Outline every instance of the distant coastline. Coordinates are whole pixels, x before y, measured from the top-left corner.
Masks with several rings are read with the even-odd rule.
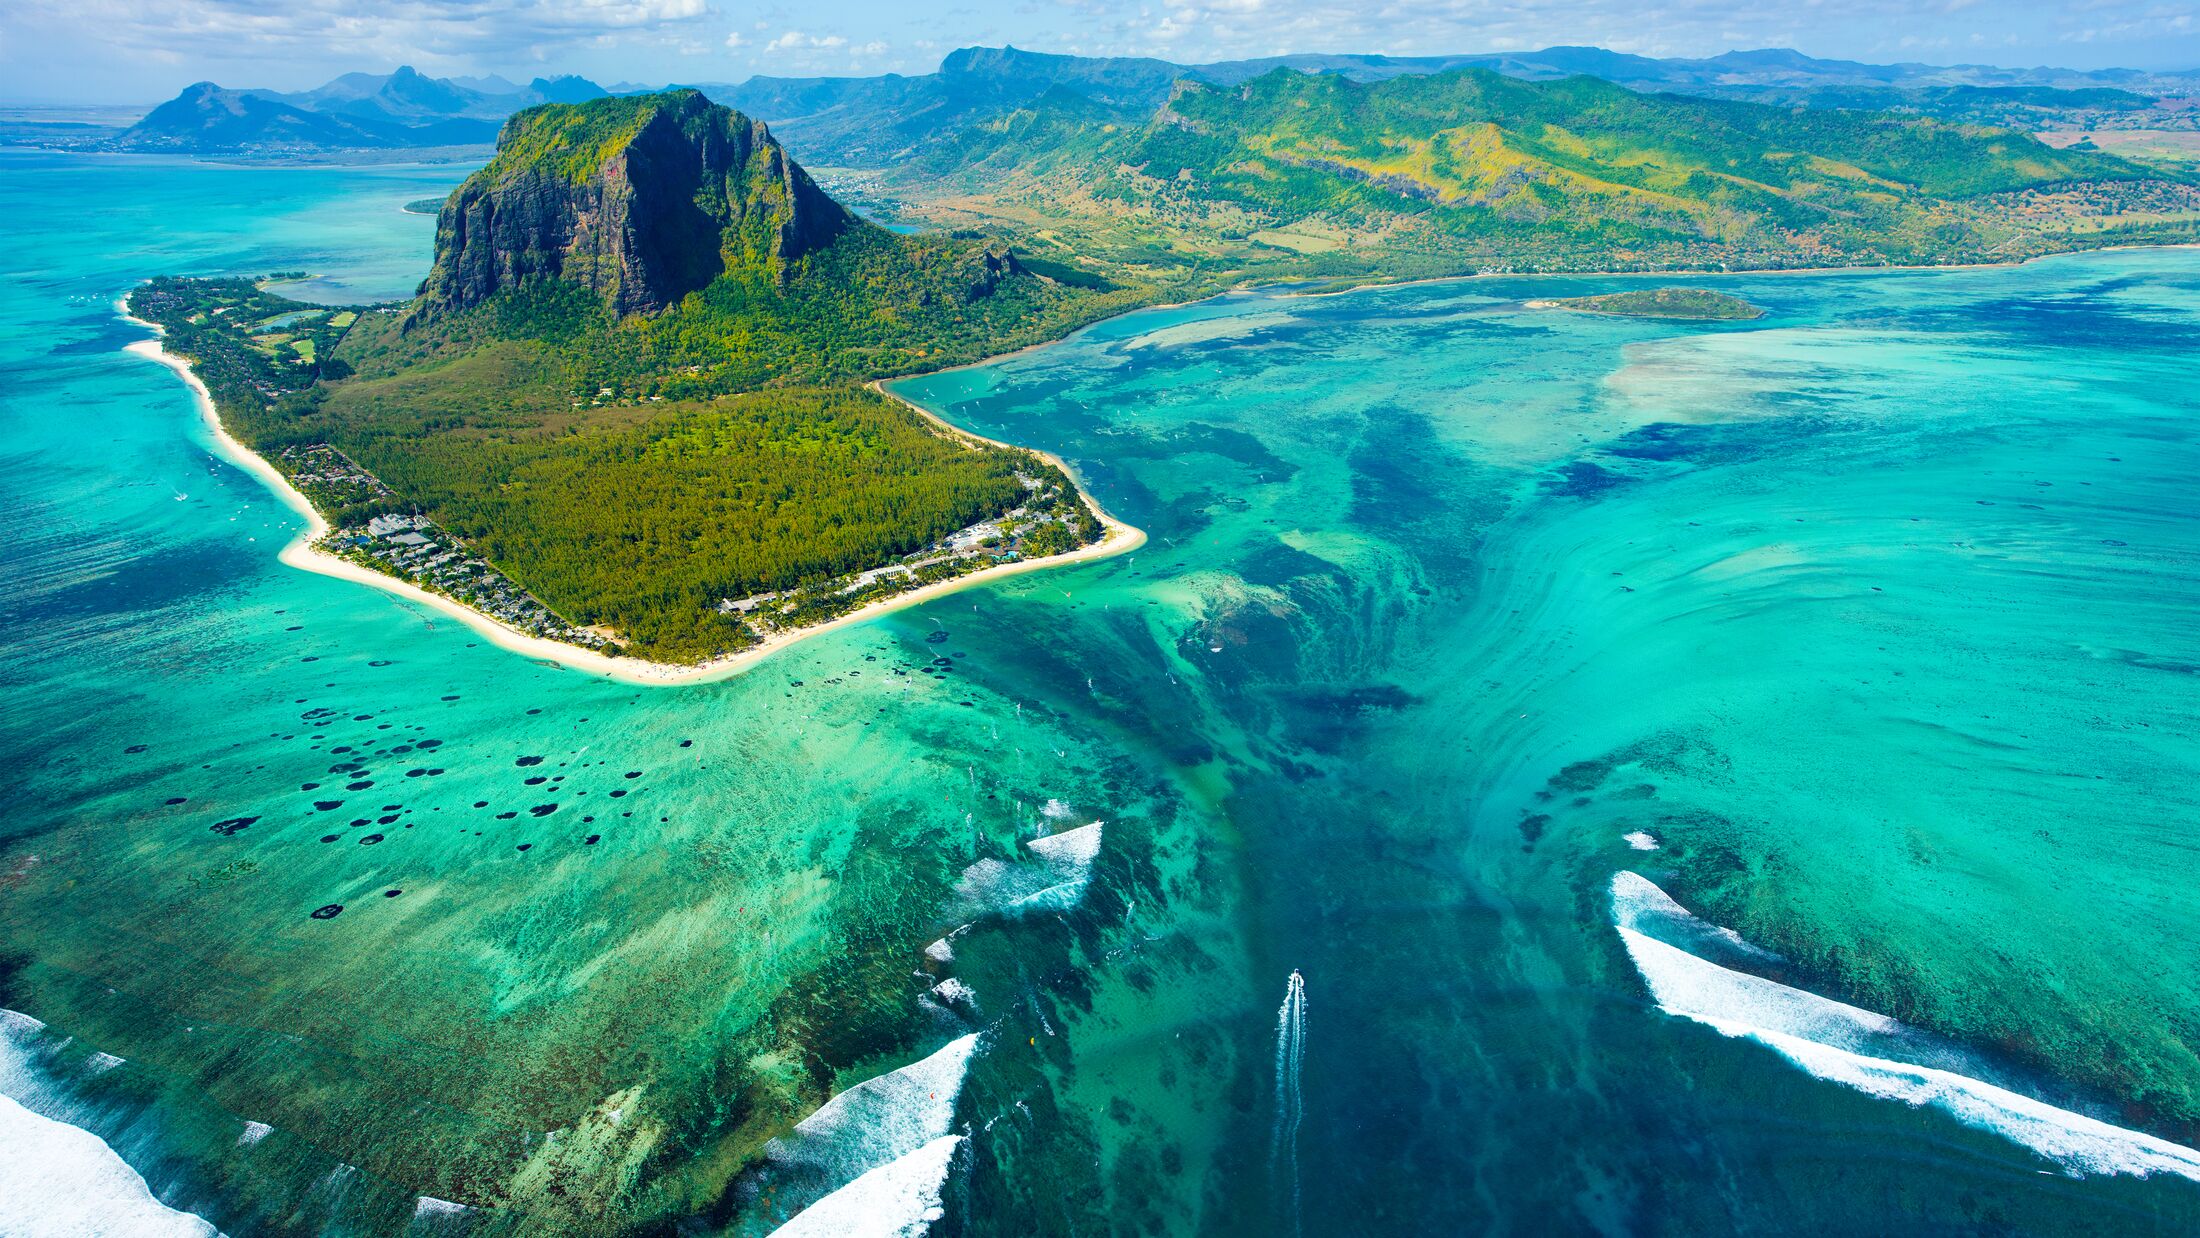
[[[1330,297],[1398,288],[1507,279],[1636,278],[1686,281],[1737,277],[1855,275],[2011,269],[2045,261],[2091,254],[2200,249],[2200,242],[2165,242],[2075,247],[1993,262],[1921,264],[1853,264],[1833,266],[1744,268],[1716,270],[1681,268],[1654,270],[1583,270],[1520,272],[1478,272],[1394,280],[1372,278],[1335,287],[1342,279],[1320,280],[1321,288],[1293,289],[1293,283],[1318,281],[1294,281],[1250,285],[1226,291],[1274,291],[1281,295],[1300,297]]]
[[[427,606],[455,618],[500,648],[535,659],[621,682],[650,686],[678,686],[718,681],[749,671],[771,654],[811,637],[1014,575],[1131,552],[1145,543],[1146,533],[1113,517],[1089,494],[1066,463],[1049,453],[1023,447],[1060,468],[1103,525],[1101,540],[1062,554],[996,565],[875,601],[827,622],[771,634],[756,645],[697,664],[683,665],[612,655],[522,632],[456,600],[326,553],[313,544],[331,528],[321,512],[270,463],[225,430],[210,392],[187,360],[162,348],[160,326],[129,314],[126,295],[114,305],[120,318],[154,332],[155,338],[126,345],[124,350],[178,373],[189,388],[220,455],[261,480],[283,504],[305,519],[307,526],[277,557],[287,566],[371,587]],[[956,427],[874,381],[870,388],[918,413],[935,429],[961,441],[1012,447]]]

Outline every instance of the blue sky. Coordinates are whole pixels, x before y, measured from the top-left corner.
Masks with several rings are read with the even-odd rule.
[[[8,0],[0,6],[0,97],[12,101],[154,101],[200,78],[235,86],[306,87],[348,70],[386,71],[402,62],[439,75],[499,72],[515,79],[572,71],[606,82],[736,81],[757,73],[791,75],[926,72],[954,46],[986,44],[1088,54],[1140,54],[1187,62],[1298,51],[1425,53],[1528,49],[1557,44],[1592,44],[1651,55],[1702,55],[1740,48],[1791,46],[1815,55],[1879,61],[2200,68],[2200,0],[1776,0],[1126,0],[812,0],[756,4],[716,0]]]

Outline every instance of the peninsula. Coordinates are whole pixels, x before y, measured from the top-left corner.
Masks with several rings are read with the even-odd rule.
[[[864,222],[824,194],[758,123],[688,91],[529,109],[504,127],[498,156],[443,204],[433,270],[409,305],[329,307],[297,302],[252,279],[154,279],[128,295],[127,312],[161,330],[161,348],[192,367],[230,441],[264,461],[319,518],[298,563],[419,591],[517,648],[586,668],[651,680],[727,672],[802,634],[987,577],[1135,547],[1139,533],[1105,516],[1053,458],[952,430],[865,382],[961,362],[1059,334],[1126,301],[1031,274],[1008,247],[970,238],[903,238]]]

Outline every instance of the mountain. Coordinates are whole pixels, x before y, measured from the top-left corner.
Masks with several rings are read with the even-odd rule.
[[[342,149],[389,149],[477,144],[494,139],[495,126],[487,121],[452,119],[411,126],[366,115],[315,113],[253,92],[228,90],[206,81],[189,87],[126,130],[111,143],[118,149],[194,153],[241,151],[291,152]]]
[[[609,92],[603,87],[584,77],[569,74],[550,78],[537,77],[525,88],[518,92],[525,104],[546,103],[578,103],[605,96]]]
[[[2177,94],[2200,91],[2200,71],[2153,73],[2129,69],[2075,70],[2050,67],[2006,68],[1984,65],[1938,66],[1912,62],[1880,64],[1812,57],[1791,49],[1739,50],[1703,58],[1654,58],[1587,46],[1557,46],[1535,51],[1420,57],[1365,55],[1291,55],[1184,67],[1186,76],[1218,84],[1232,84],[1283,66],[1305,72],[1329,72],[1364,81],[1474,67],[1528,80],[1553,80],[1574,76],[1592,76],[1637,90],[1716,95],[1769,88],[1796,90],[1862,86],[1907,89],[1960,86],[2077,89],[2105,87]]]
[[[997,119],[968,126],[873,179],[914,214],[961,224],[984,218],[1053,240],[1052,260],[1241,271],[1437,274],[1487,266],[1535,269],[1972,261],[2063,246],[2107,219],[2166,224],[2200,204],[2183,180],[2095,153],[2056,150],[2019,133],[1878,113],[1784,107],[1670,94],[1646,95],[1585,75],[1537,82],[1475,68],[1367,80],[1280,68],[1231,86],[1180,80],[1163,106],[1138,119],[1061,86]],[[2037,210],[2011,195],[2040,197]]]
[[[455,86],[487,95],[507,95],[520,93],[525,88],[498,74],[491,74],[486,76],[462,76],[445,79]]]
[[[498,123],[518,109],[544,102],[576,102],[605,95],[604,89],[581,77],[536,78],[528,87],[516,87],[500,78],[455,80],[428,77],[405,65],[389,74],[349,73],[310,91],[227,90],[207,81],[193,85],[112,141],[114,148],[129,150],[169,150],[193,153],[292,152],[485,145],[495,140]]]
[[[454,118],[499,119],[511,109],[498,98],[420,74],[408,65],[386,75],[346,74],[315,90],[269,97],[314,112],[362,116],[405,123]]]
[[[506,124],[495,158],[454,192],[439,216],[435,264],[422,289],[419,309],[429,314],[464,309],[537,279],[560,279],[598,293],[614,314],[654,313],[712,282],[730,263],[768,264],[776,270],[829,244],[853,222],[771,138],[764,126],[687,90],[664,95],[603,100],[588,106],[556,104],[530,109]]]
[[[1178,64],[1157,59],[1075,57],[1004,48],[970,47],[951,52],[934,74],[861,78],[753,78],[741,83],[703,86],[710,95],[766,119],[794,148],[817,165],[870,168],[889,166],[951,141],[973,126],[994,122],[1052,92],[1067,91],[1140,119],[1160,105],[1178,80],[1231,87],[1282,69],[1367,82],[1477,68],[1522,80],[1549,81],[1584,75],[1648,93],[1678,93],[1803,106],[1899,110],[1963,121],[1991,115],[1999,123],[2067,123],[2077,126],[2102,114],[2103,89],[2133,96],[2200,94],[2200,73],[2151,74],[2127,70],[2002,69],[1989,66],[1878,65],[1813,58],[1785,49],[1732,52],[1701,59],[1657,59],[1589,47],[1557,47],[1531,52],[1414,57],[1302,54],[1202,64]],[[1986,89],[2025,93],[2021,104],[1979,95]],[[2189,127],[2189,114],[2165,122]]]

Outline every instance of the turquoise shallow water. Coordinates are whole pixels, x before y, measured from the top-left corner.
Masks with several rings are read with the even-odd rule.
[[[173,376],[118,351],[138,334],[108,308],[132,280],[161,272],[319,271],[333,299],[401,296],[425,267],[433,222],[397,208],[457,181],[451,169],[276,171],[6,156],[1,299],[1,757],[15,806],[0,827],[0,1004],[47,1020],[40,1103],[106,1137],[166,1199],[240,1233],[613,1230],[626,1221],[758,1233],[847,1177],[849,1138],[730,1183],[727,1168],[823,1094],[983,1032],[940,1133],[956,1132],[939,1233],[2190,1232],[2200,1188],[2174,1174],[2071,1173],[1990,1126],[1813,1076],[1776,1044],[1661,1011],[1612,922],[1612,874],[1631,869],[1786,961],[1755,972],[1946,1036],[1966,1069],[2132,1129],[2200,1141],[2200,956],[2190,895],[2200,723],[2194,375],[2200,256],[2172,250],[2058,259],[2012,270],[1720,278],[1769,317],[1707,327],[1524,311],[1521,300],[1629,286],[1618,280],[1471,281],[1312,298],[1260,293],[1114,320],[1056,346],[897,388],[972,430],[1057,451],[1151,543],[1132,557],[1013,581],[815,640],[727,684],[644,692],[525,662],[403,602],[276,564],[294,522],[253,480],[213,458]],[[1088,888],[1019,840],[1104,818]],[[974,996],[923,996],[946,969]],[[924,946],[968,922],[943,965]]]

